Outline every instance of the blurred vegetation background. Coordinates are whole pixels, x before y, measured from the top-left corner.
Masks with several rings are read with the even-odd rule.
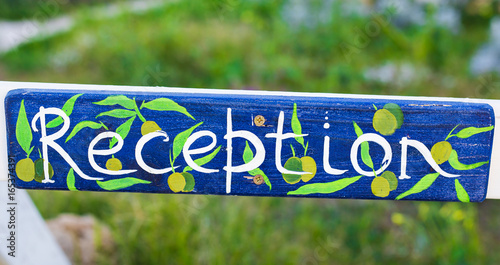
[[[0,80],[148,86],[161,86],[397,95],[500,98],[500,3],[494,0],[431,1],[405,0],[396,1],[286,0],[268,1],[264,0],[148,1],[137,2],[94,0],[0,0]],[[92,263],[103,264],[383,264],[500,264],[500,254],[497,246],[500,239],[500,201],[489,201],[479,204],[278,198],[231,197],[113,193],[29,191],[44,218],[51,219],[63,213],[94,216],[102,226],[110,227],[113,244],[111,248],[102,245],[99,232],[94,235],[96,255]],[[76,264],[83,264],[82,252],[71,257]]]

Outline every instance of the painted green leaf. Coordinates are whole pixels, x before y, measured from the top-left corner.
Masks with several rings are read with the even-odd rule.
[[[94,102],[94,104],[99,105],[111,106],[114,105],[119,105],[125,108],[130,109],[134,109],[135,105],[135,101],[123,95],[118,95],[114,96],[110,96],[103,100],[98,102]]]
[[[246,145],[243,154],[243,159],[245,163],[249,163],[254,157],[253,151],[251,149],[247,140]],[[257,168],[247,172],[253,176],[259,175],[259,174],[263,176],[265,182],[269,187],[271,191],[272,187],[272,186],[270,181],[266,174],[265,174],[261,169]]]
[[[142,104],[140,108],[147,108],[151,110],[162,111],[174,111],[179,112],[186,115],[194,120],[196,119],[183,107],[178,104],[172,100],[167,98],[159,98],[154,100],[153,100]]]
[[[481,127],[483,128],[471,127],[465,128],[463,129],[459,132],[456,134],[448,136],[450,137],[455,136],[463,139],[468,138],[476,134],[493,130],[494,126],[491,126],[487,127]]]
[[[28,157],[29,157],[32,150],[31,143],[33,138],[31,129],[30,124],[27,117],[26,110],[25,112],[24,100],[22,100],[21,103],[17,121],[16,126],[16,138],[18,142],[21,147],[26,153]]]
[[[252,176],[255,176],[264,172],[258,168],[254,169],[247,172]]]
[[[70,116],[72,114],[74,107],[76,101],[78,97],[79,97],[84,94],[78,94],[76,95],[75,95],[66,101],[62,108],[62,111],[68,116]],[[63,123],[63,119],[60,116],[47,123],[46,127],[49,128],[53,128],[58,126]]]
[[[269,188],[270,191],[272,189],[272,185],[268,177],[267,176],[261,169],[257,168],[247,172],[251,175],[254,176],[258,175],[262,175],[264,181]]]
[[[180,133],[174,138],[173,145],[173,160],[174,160],[178,157],[182,150],[184,145],[187,140],[188,137],[190,136],[194,129],[195,129],[202,124],[204,123],[202,122],[200,122],[192,127]]]
[[[73,191],[78,191],[78,190],[75,185],[75,179],[74,172],[73,168],[71,168],[68,173],[67,178],[67,184],[68,190]]]
[[[361,149],[361,156],[363,163],[372,169],[374,169],[374,167],[372,159],[369,153],[369,143],[365,141],[366,142],[361,143],[360,147]],[[356,122],[353,121],[354,128],[357,136],[359,138],[363,133],[363,132]]]
[[[103,116],[108,116],[118,118],[128,118],[132,117],[136,115],[136,113],[137,112],[128,110],[122,109],[114,109],[114,110],[103,112],[96,116],[96,118]]]
[[[462,202],[470,202],[470,198],[468,194],[464,188],[460,183],[458,179],[455,179],[455,187],[457,194],[457,198]]]
[[[297,189],[298,190],[288,192],[287,195],[299,195],[318,194],[316,193],[325,194],[330,194],[341,190],[345,188],[359,180],[363,176],[355,176],[357,177],[345,178],[331,182],[325,183],[317,183],[304,185]]]
[[[198,159],[194,160],[194,163],[199,166],[201,166],[209,162],[217,155],[221,148],[221,146],[218,147],[218,148],[211,153],[206,156],[202,157]],[[191,167],[188,166],[184,168],[183,172],[187,172],[193,170]]]
[[[102,189],[107,190],[117,190],[122,189],[138,184],[149,184],[152,182],[144,180],[130,177],[126,177],[126,178],[117,179],[106,181],[96,181],[97,183]]]
[[[456,135],[452,135],[453,131],[459,126],[461,125],[459,124],[455,126],[450,132],[445,139],[446,142],[450,137],[452,137]]]
[[[458,159],[458,155],[456,151],[457,150],[452,150],[448,161],[453,168],[457,170],[469,170],[474,169],[490,162],[487,161],[485,162],[480,162],[468,165],[464,164],[461,163]]]
[[[298,118],[297,111],[297,105],[298,104],[294,103],[293,113],[291,121],[291,125],[293,133],[298,135],[302,134],[302,128],[300,122]],[[295,140],[298,142],[305,148],[304,139],[302,136],[300,137],[295,137]]]
[[[249,145],[248,141],[246,141],[246,145],[243,154],[243,160],[245,163],[249,163],[254,157],[253,151],[251,149]]]
[[[396,197],[396,200],[399,200],[412,194],[416,194],[421,192],[427,189],[432,185],[439,175],[439,173],[432,173],[423,177],[411,188],[407,191],[403,193]]]
[[[122,138],[123,139],[125,139],[130,131],[132,125],[136,117],[137,116],[134,116],[128,120],[117,128],[116,131]],[[110,145],[109,143],[110,149],[118,142],[118,141],[114,136],[110,141]]]
[[[306,145],[304,151],[304,156],[306,156],[307,155],[308,145],[309,142],[306,142]]]
[[[73,129],[70,134],[66,139],[65,142],[67,142],[73,137],[81,130],[85,128],[98,129],[105,127],[104,124],[91,121],[81,121],[83,122],[79,122]]]

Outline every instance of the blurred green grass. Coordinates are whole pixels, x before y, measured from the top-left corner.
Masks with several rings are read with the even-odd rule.
[[[52,218],[63,212],[79,214],[91,214],[110,226],[117,244],[117,258],[121,264],[327,264],[496,264],[500,258],[495,246],[500,234],[496,230],[498,222],[498,203],[469,204],[428,202],[408,202],[279,198],[201,196],[191,195],[167,195],[112,193],[31,191],[31,196],[45,218]],[[110,256],[101,263],[108,264]]]
[[[219,6],[212,1],[194,4],[189,1],[176,1],[142,15],[123,15],[108,19],[97,19],[88,9],[76,14],[77,22],[73,30],[55,37],[29,43],[3,56],[2,61],[8,76],[13,79],[59,82],[136,85],[159,85],[185,87],[198,87],[306,91],[311,92],[329,92],[434,96],[478,97],[473,88],[477,87],[479,81],[468,73],[469,60],[480,45],[488,39],[488,21],[477,19],[457,36],[433,23],[401,30],[390,24],[368,42],[365,48],[358,48],[347,59],[340,46],[345,43],[355,43],[359,35],[357,29],[363,29],[373,19],[354,16],[346,17],[333,11],[332,21],[310,29],[307,25],[292,27],[281,18],[282,1],[266,3],[250,1],[242,2],[225,0],[226,6]],[[370,67],[376,67],[391,61],[396,65],[411,62],[415,76],[412,82],[402,84],[386,84],[365,79],[364,71]],[[486,96],[498,96],[498,91]]]
[[[364,28],[373,18],[358,16],[344,16],[333,6],[332,21],[315,26],[292,26],[284,21],[281,14],[284,1],[176,1],[142,14],[125,14],[112,18],[93,17],[92,10],[82,6],[72,9],[76,22],[73,30],[48,38],[41,38],[0,56],[0,78],[4,80],[125,85],[195,87],[402,95],[499,98],[500,91],[481,87],[481,79],[473,76],[468,71],[469,60],[479,46],[488,39],[488,16],[465,16],[464,28],[459,34],[454,34],[433,23],[401,29],[390,24],[347,60],[340,47],[344,43],[354,43],[357,37],[356,28]],[[116,252],[111,255],[100,255],[98,264],[183,264],[188,263],[211,264],[402,264],[499,264],[500,257],[495,245],[500,238],[500,203],[493,201],[477,204],[276,198],[78,192],[30,191],[32,197],[45,219],[53,218],[62,213],[91,214],[110,227],[117,244]],[[410,82],[396,82],[384,83],[366,78],[365,70],[389,63],[397,65],[410,64],[416,77]]]

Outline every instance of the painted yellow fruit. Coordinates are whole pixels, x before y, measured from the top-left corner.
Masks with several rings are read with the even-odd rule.
[[[386,171],[380,176],[386,179],[389,183],[390,187],[390,191],[397,189],[398,184],[398,180],[396,176],[393,172],[389,171]]]
[[[292,157],[287,160],[287,161],[284,166],[285,169],[292,171],[301,172],[302,170],[302,164],[301,160],[297,157]],[[289,184],[294,184],[298,183],[301,179],[301,175],[289,174],[282,174],[283,177],[285,181]]]
[[[42,183],[42,182],[45,178],[44,171],[44,159],[40,159],[42,158],[38,159],[34,162],[35,170],[35,178],[34,176],[35,181]],[[49,163],[48,162],[48,167],[49,179],[52,179],[54,172],[51,164]]]
[[[20,160],[16,165],[15,171],[18,178],[25,182],[29,182],[33,180],[35,176],[35,168],[34,163],[30,158],[27,158]]]
[[[394,133],[398,125],[396,118],[389,110],[385,109],[378,109],[374,115],[373,120],[373,126],[375,130],[381,134],[386,136],[391,135]]]
[[[106,163],[106,167],[108,170],[117,171],[121,170],[122,168],[122,164],[120,160],[116,158],[109,158]]]
[[[301,158],[300,159],[302,163],[302,171],[306,172],[310,172],[312,174],[306,174],[301,176],[302,181],[307,182],[312,179],[315,175],[317,171],[317,166],[315,161],[312,157],[306,156]]]
[[[184,176],[180,173],[174,173],[168,177],[168,185],[173,192],[182,192],[186,185],[186,181]]]
[[[452,147],[450,143],[446,141],[442,141],[435,144],[434,145],[431,149],[431,154],[433,158],[436,162],[437,164],[441,164],[447,161],[448,161],[452,151]]]
[[[162,130],[161,129],[156,122],[152,121],[145,121],[141,127],[141,133],[142,135],[146,135],[146,134],[160,130]]]
[[[390,185],[386,178],[380,177],[375,177],[371,184],[372,193],[376,196],[379,197],[386,197],[389,195],[390,191]]]

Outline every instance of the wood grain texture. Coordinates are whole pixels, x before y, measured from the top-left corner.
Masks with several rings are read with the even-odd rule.
[[[7,129],[9,154],[15,157],[19,167],[16,184],[19,188],[36,189],[118,191],[164,193],[186,193],[232,195],[318,197],[335,198],[470,201],[483,201],[486,195],[493,137],[494,115],[492,108],[488,104],[402,100],[335,98],[267,95],[228,95],[204,93],[160,92],[75,91],[26,89],[11,91],[6,98]],[[54,142],[63,149],[78,167],[73,166],[56,150],[49,145],[45,154],[41,137],[40,118],[35,122],[38,133],[32,126],[33,119],[40,111],[40,107],[59,109],[69,116],[69,128]],[[113,131],[124,138],[121,150],[111,155],[94,155],[96,166],[101,169],[122,170],[130,173],[115,175],[99,172],[89,161],[89,147],[95,138]],[[234,167],[248,163],[261,154],[251,142],[239,137],[228,139],[228,113],[233,131],[247,131],[246,135],[254,135],[265,151],[262,163],[244,172],[232,172],[228,179],[228,163]],[[146,142],[141,152],[144,163],[151,168],[166,171],[161,173],[153,172],[139,163],[136,155],[138,141],[147,139],[147,132],[158,133]],[[193,141],[189,150],[211,146],[199,154],[190,155],[195,165],[189,167],[183,146],[200,135],[206,135]],[[64,122],[57,124],[56,115],[46,115],[47,135],[51,135],[63,128]],[[112,150],[121,144],[111,138],[102,138],[93,149]],[[280,135],[280,117],[282,117],[282,134],[304,135],[283,139],[281,148],[276,148],[277,139]],[[407,143],[406,179],[402,173],[403,142]],[[415,142],[422,144],[429,153],[434,155],[430,162],[415,146]],[[359,136],[371,141],[360,143],[355,158],[350,154]],[[431,161],[437,161],[439,169],[446,174],[437,173]],[[54,183],[43,183],[46,172]],[[196,166],[218,172],[202,173]],[[377,171],[385,167],[373,177],[363,173]],[[26,128],[22,105],[25,110],[29,133]],[[293,173],[280,173],[280,166]],[[27,159],[32,161],[34,174],[31,178],[31,164]],[[391,152],[389,165],[387,158],[387,149]],[[325,144],[328,140],[329,152],[325,152]],[[91,178],[86,180],[78,171]],[[175,166],[175,174],[168,169]],[[228,145],[233,154],[228,156]]]

